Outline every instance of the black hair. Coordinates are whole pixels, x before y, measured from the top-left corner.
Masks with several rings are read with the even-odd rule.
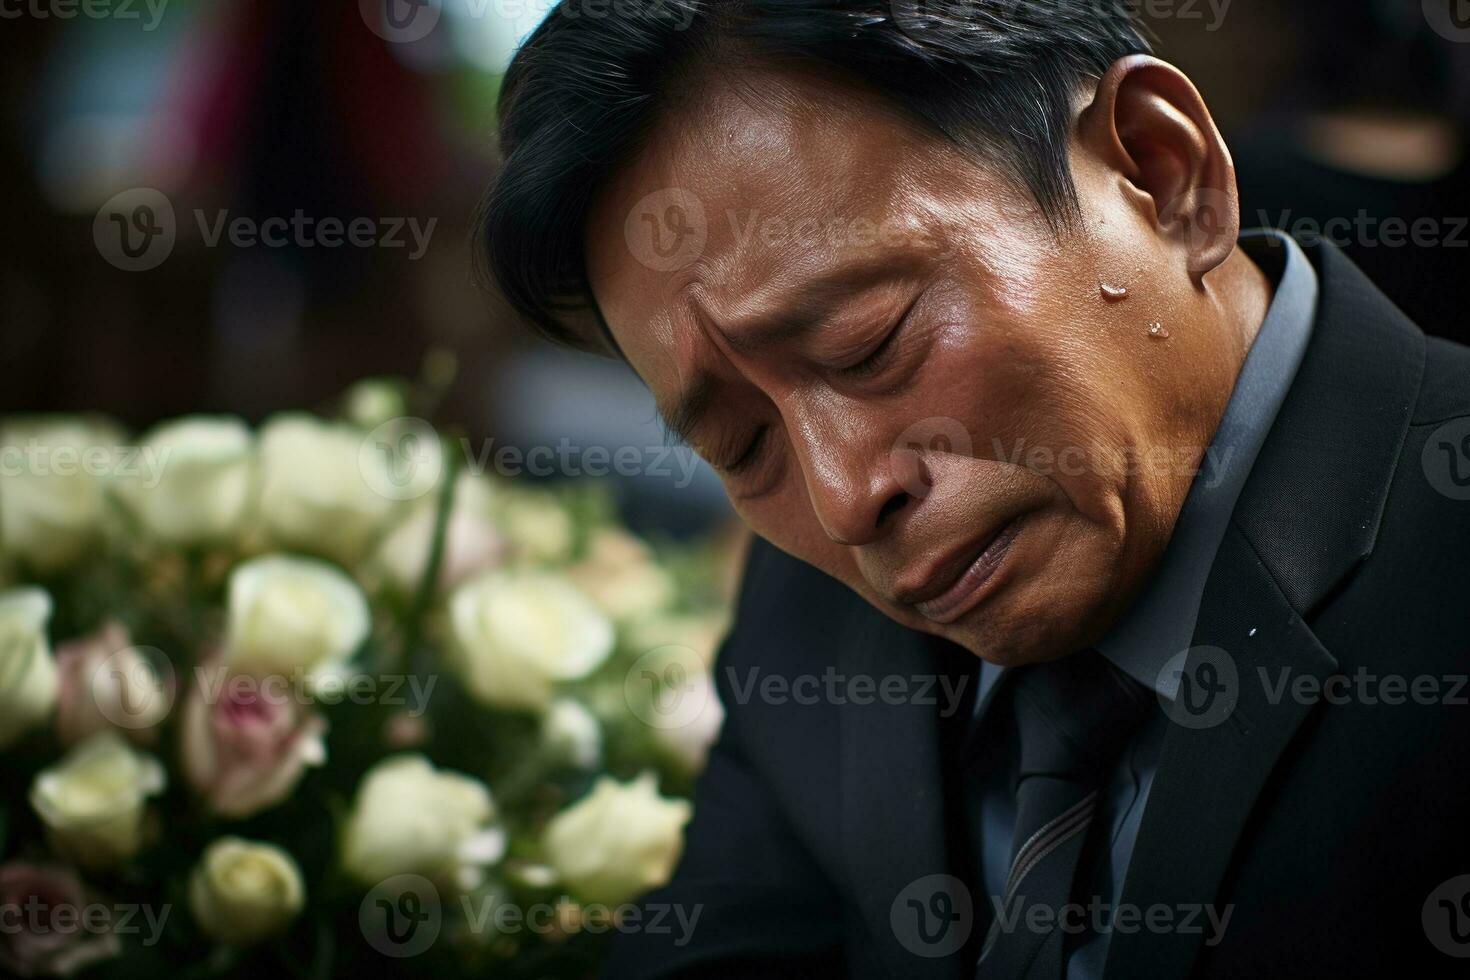
[[[824,71],[867,87],[926,129],[1003,166],[1028,189],[1052,227],[1060,232],[1076,218],[1077,202],[1066,151],[1074,97],[1082,80],[1099,78],[1117,58],[1150,50],[1122,0],[563,0],[521,46],[504,80],[498,108],[503,163],[480,208],[476,228],[482,272],[539,331],[554,341],[586,348],[598,346],[567,314],[588,313],[601,324],[586,282],[583,228],[599,182],[632,156],[660,114],[712,65],[767,63]]]

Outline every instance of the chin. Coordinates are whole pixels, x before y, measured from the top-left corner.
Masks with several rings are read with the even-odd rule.
[[[1022,611],[1013,611],[1006,608],[1010,604],[1000,600],[993,609],[978,609],[965,619],[946,628],[945,636],[986,661],[1008,667],[1050,661],[1074,652],[1082,644],[1076,638],[1082,631],[1071,624],[1077,621],[1070,616],[1056,616],[1056,603],[1046,603],[1041,607],[1053,610],[1051,615],[1043,617]],[[998,600],[1010,597],[997,596]]]
[[[1110,577],[1075,575],[1075,564],[1056,554],[1031,574],[1015,577],[965,617],[937,631],[986,661],[1008,667],[1054,660],[1094,645],[1105,633],[1115,584]],[[1083,567],[1112,569],[1116,555],[1089,560]]]

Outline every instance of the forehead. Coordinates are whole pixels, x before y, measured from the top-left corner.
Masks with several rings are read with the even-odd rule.
[[[759,317],[801,291],[803,284],[843,268],[881,265],[885,257],[940,246],[942,218],[979,200],[1001,209],[1009,192],[998,186],[958,195],[961,184],[1002,183],[946,142],[918,127],[884,100],[854,85],[774,70],[743,69],[732,78],[717,76],[661,118],[638,156],[610,179],[590,213],[587,231],[588,273],[600,308],[631,363],[659,396],[679,390],[702,360],[713,356],[708,325]]]

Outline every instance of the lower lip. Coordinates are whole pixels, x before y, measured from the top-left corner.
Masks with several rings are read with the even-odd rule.
[[[1020,520],[1016,520],[1003,529],[960,577],[950,589],[934,599],[914,604],[917,611],[930,621],[941,624],[951,623],[970,611],[982,599],[984,585],[990,581],[1000,566],[1018,530]]]

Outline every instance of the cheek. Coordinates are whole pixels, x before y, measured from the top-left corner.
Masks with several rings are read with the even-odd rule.
[[[1048,298],[1065,291],[1061,285],[1048,289],[1033,287],[1016,294],[1033,300],[1024,304],[999,300],[989,304],[982,328],[955,330],[942,346],[947,366],[923,387],[928,404],[949,406],[941,413],[956,416],[974,436],[973,455],[1018,466],[1055,485],[1076,510],[1095,523],[1115,524],[1126,485],[1124,454],[1132,442],[1128,421],[1131,416],[1128,373],[1113,347],[1117,330],[1104,311],[1091,309],[1082,297],[1068,297],[1070,303]]]
[[[732,506],[742,521],[753,531],[781,550],[856,588],[864,581],[849,549],[832,541],[825,532],[813,511],[800,477],[785,479],[777,490],[758,498],[744,501],[731,498]]]

